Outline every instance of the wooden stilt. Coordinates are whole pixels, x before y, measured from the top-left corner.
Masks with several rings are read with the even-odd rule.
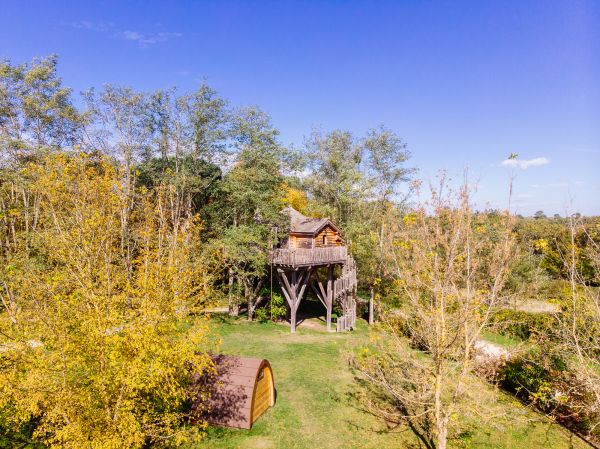
[[[293,270],[291,275],[292,279],[291,286],[291,295],[292,299],[291,306],[291,318],[290,322],[291,328],[291,332],[294,333],[296,332],[296,315],[297,309],[296,305],[297,299],[296,295],[297,287],[297,271]]]
[[[330,331],[331,329],[332,312],[333,300],[333,265],[328,265],[327,292],[327,305],[326,318],[327,330]]]
[[[321,303],[326,309],[327,306],[326,297],[322,295],[320,291],[319,290],[317,282],[313,282],[312,284],[311,282],[311,288],[314,294]]]
[[[281,287],[283,293],[286,300],[286,308],[287,316],[291,324],[293,321],[291,317],[295,315],[294,310],[294,305],[293,290],[288,279],[288,273],[278,267],[277,272]],[[294,329],[292,332],[296,331]],[[294,326],[291,327],[294,328]]]
[[[297,322],[297,311],[301,301],[309,284],[311,275],[313,268],[307,268],[297,269],[288,272],[278,268],[277,272],[280,282],[288,307],[291,332],[296,332]]]
[[[332,330],[332,315],[334,301],[338,301],[342,309],[341,316],[337,319],[336,331],[346,331],[355,328],[356,322],[356,298],[357,294],[356,267],[354,260],[349,256],[341,268],[341,275],[338,279],[334,279],[334,274],[336,263],[330,263],[319,265],[309,265],[293,264],[277,267],[277,273],[289,312],[290,328],[292,333],[296,332],[298,321],[298,310],[307,288],[310,287],[326,309],[326,323],[328,332]],[[312,273],[321,266],[327,268],[327,279],[323,284],[317,272],[315,275],[315,282],[311,282]],[[371,303],[370,312],[371,317],[373,307]]]

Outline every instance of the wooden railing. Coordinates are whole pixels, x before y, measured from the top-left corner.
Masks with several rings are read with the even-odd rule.
[[[352,272],[347,274],[348,275],[343,275],[339,278],[334,281],[334,295],[335,299],[339,298],[342,295],[353,290],[357,286],[356,271]]]
[[[346,293],[353,291],[357,284],[357,275],[356,264],[354,260],[350,255],[347,259],[342,269],[342,273],[340,277],[334,281],[334,298],[337,299]]]
[[[341,316],[337,318],[336,323],[336,332],[343,332],[354,329],[356,326],[356,304],[355,300],[350,296],[346,305],[346,309],[345,313]]]
[[[311,249],[288,249],[286,248],[276,249],[271,252],[270,259],[272,263],[277,265],[298,266],[302,266],[319,265],[331,263],[342,263],[346,262],[348,255],[346,246],[334,246],[330,247],[322,247]]]

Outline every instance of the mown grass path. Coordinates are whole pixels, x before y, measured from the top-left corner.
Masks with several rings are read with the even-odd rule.
[[[419,447],[415,436],[405,428],[391,430],[374,417],[362,411],[359,405],[351,397],[351,393],[357,388],[347,362],[347,355],[354,347],[368,342],[368,328],[361,322],[357,331],[344,334],[326,333],[300,326],[296,334],[291,334],[286,326],[270,323],[266,324],[248,323],[244,320],[214,319],[215,332],[222,336],[222,353],[267,358],[272,363],[277,393],[277,403],[259,419],[251,430],[237,430],[211,427],[202,447],[215,448],[274,448],[278,449],[377,448],[396,448]],[[553,424],[484,384],[480,384],[482,401],[489,401],[488,412],[493,418],[483,418],[476,414],[464,417],[468,430],[450,443],[450,447],[467,448],[577,448],[586,446],[559,426]]]

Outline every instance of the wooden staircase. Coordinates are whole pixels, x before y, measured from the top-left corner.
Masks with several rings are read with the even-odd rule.
[[[345,332],[354,329],[356,324],[356,302],[357,276],[356,263],[349,254],[342,268],[342,275],[334,281],[334,288],[333,292],[334,301],[338,301],[342,307],[343,315],[337,318],[336,323],[336,332]]]
[[[337,318],[336,323],[336,332],[343,332],[351,330],[355,328],[356,322],[356,302],[352,298],[347,307],[346,312],[342,316]]]

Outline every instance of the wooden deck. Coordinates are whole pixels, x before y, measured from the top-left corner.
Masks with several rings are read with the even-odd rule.
[[[348,255],[347,246],[333,246],[331,247],[323,247],[311,249],[287,249],[283,248],[273,250],[270,256],[270,261],[275,265],[294,267],[298,267],[317,266],[333,264],[342,264],[346,262]]]

